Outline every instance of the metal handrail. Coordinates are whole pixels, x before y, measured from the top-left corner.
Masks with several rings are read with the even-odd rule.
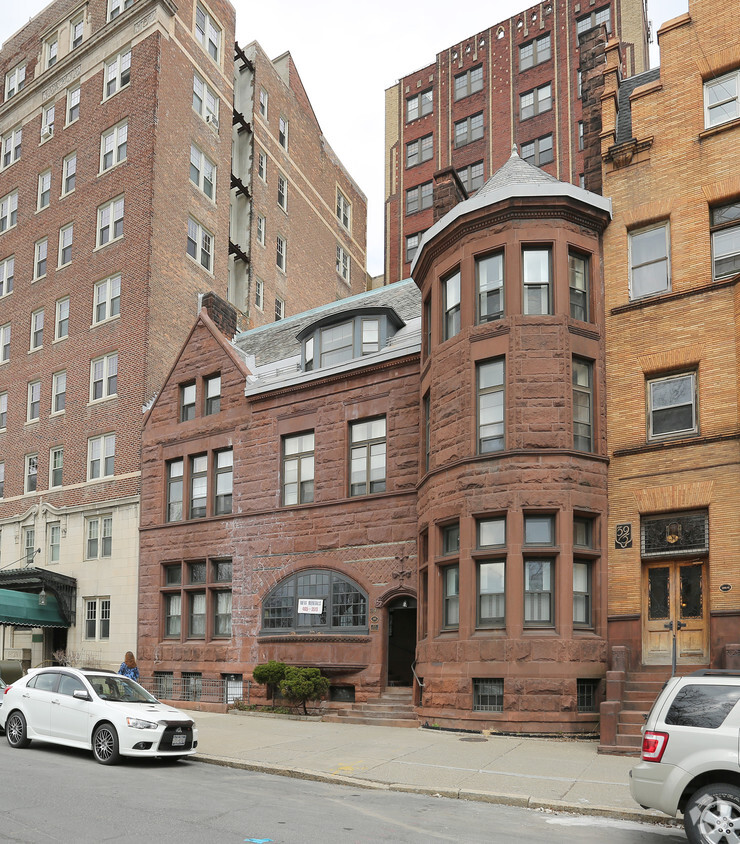
[[[415,679],[420,688],[424,688],[425,684],[421,681],[416,673],[415,669],[416,661],[414,661],[411,665],[412,672]]]

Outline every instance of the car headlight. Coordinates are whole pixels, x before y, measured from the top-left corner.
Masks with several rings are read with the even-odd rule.
[[[126,721],[128,726],[137,729],[157,729],[158,725],[155,723],[141,719],[133,717],[127,717]]]

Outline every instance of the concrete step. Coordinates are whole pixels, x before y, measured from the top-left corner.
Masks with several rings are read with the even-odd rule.
[[[409,712],[413,713],[413,706],[411,703],[405,704],[376,703],[368,701],[364,703],[357,703],[353,704],[353,710],[362,710],[370,712]]]
[[[644,725],[645,721],[646,712],[638,710],[624,709],[619,713],[618,720],[619,723],[632,724],[636,724],[640,726]]]
[[[626,735],[618,734],[616,738],[617,744],[619,746],[635,748],[640,749],[642,745],[642,739],[641,735]]]
[[[641,736],[641,724],[633,723],[623,723],[620,717],[617,729],[617,736]]]
[[[349,715],[343,716],[338,713],[324,715],[322,720],[329,723],[344,723],[380,726],[403,727],[418,728],[419,724],[417,719],[403,719],[367,717],[363,717],[359,715]]]

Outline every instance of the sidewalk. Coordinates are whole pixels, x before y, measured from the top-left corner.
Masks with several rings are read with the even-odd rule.
[[[642,810],[631,798],[628,785],[628,772],[637,759],[597,754],[595,741],[469,735],[429,730],[303,721],[236,713],[223,714],[194,712],[199,731],[199,747],[195,759],[214,764],[335,783],[529,807],[600,815],[639,821],[670,823],[671,819],[659,812]]]

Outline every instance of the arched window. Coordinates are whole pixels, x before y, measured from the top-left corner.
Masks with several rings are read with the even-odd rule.
[[[356,584],[337,572],[326,570],[310,570],[296,573],[285,579],[267,595],[263,603],[262,618],[262,631],[300,631],[367,632],[367,596]]]

